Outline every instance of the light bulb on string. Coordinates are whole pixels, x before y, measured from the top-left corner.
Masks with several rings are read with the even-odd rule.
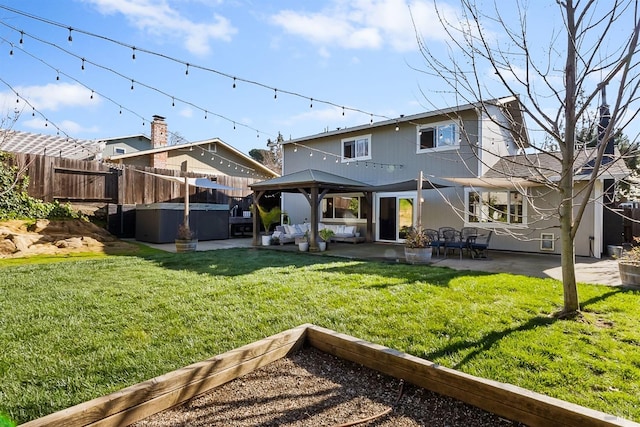
[[[11,45],[12,47],[10,50],[9,55],[12,56],[13,56],[13,45]]]
[[[310,98],[310,108],[313,108],[313,98]]]
[[[131,88],[129,89],[134,90],[134,80],[131,80]]]
[[[294,146],[294,152],[297,152],[297,146]]]
[[[32,113],[32,117],[35,117],[35,108],[33,108]]]
[[[277,99],[277,89],[274,89],[274,99]]]
[[[22,31],[20,31],[20,35],[19,44],[23,45],[21,44],[23,44],[23,40],[24,32]]]
[[[56,81],[59,81],[60,80],[59,71],[57,71]]]
[[[309,156],[312,157],[313,157],[313,153],[314,152],[310,151]]]
[[[72,28],[70,27],[67,29],[69,30],[68,41],[70,43],[73,41],[72,34],[71,35],[72,31]]]
[[[120,116],[122,113],[122,108],[120,105],[119,112]]]
[[[236,130],[236,124],[237,123],[233,122],[233,129]]]
[[[82,58],[81,70],[83,70],[84,72],[85,68],[85,60],[86,59]]]
[[[373,114],[371,114],[370,123],[370,125],[373,125]]]
[[[92,90],[90,97],[90,99],[94,99],[94,91]]]
[[[323,157],[323,160],[327,160],[325,159],[327,158],[325,154]]]
[[[205,119],[206,121],[207,117],[208,114],[206,110],[205,111],[204,119]]]
[[[342,116],[345,116],[345,108],[343,105],[342,110]]]
[[[232,88],[235,89],[236,87],[236,77],[234,77],[233,80],[233,84]]]
[[[136,52],[136,48],[134,47],[132,47],[132,60],[134,60],[135,62],[136,57],[135,50]]]
[[[175,107],[175,100],[176,99],[172,98],[172,107]]]

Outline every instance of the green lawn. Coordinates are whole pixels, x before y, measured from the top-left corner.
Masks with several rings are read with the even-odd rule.
[[[0,411],[19,422],[24,422],[190,364],[303,323],[312,323],[397,349],[478,376],[495,379],[640,422],[640,300],[640,292],[592,285],[579,286],[584,316],[578,320],[558,320],[549,316],[562,304],[562,288],[560,282],[513,275],[457,271],[443,268],[356,261],[256,249],[234,249],[190,254],[166,254],[144,249],[135,256],[110,256],[91,259],[68,259],[58,262],[32,260],[22,265],[0,261]]]

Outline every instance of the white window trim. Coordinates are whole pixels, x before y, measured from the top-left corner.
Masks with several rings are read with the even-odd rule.
[[[453,121],[445,121],[425,124],[421,124],[416,126],[416,153],[426,153],[438,151],[446,151],[455,150],[459,149],[460,143],[460,123],[457,121]],[[456,142],[454,145],[449,145],[437,147],[420,149],[421,130],[425,128],[437,128],[441,126],[446,126],[451,124],[455,125],[455,133],[454,138]]]
[[[341,157],[342,163],[347,163],[357,161],[370,160],[372,157],[372,153],[371,134],[364,135],[360,135],[352,137],[346,138],[341,139]],[[361,140],[366,138],[368,147],[368,155],[366,156],[349,158],[345,158],[344,147],[345,142]]]
[[[465,193],[464,200],[464,218],[465,226],[488,226],[492,228],[524,228],[528,226],[528,211],[527,194],[523,195],[522,223],[509,223],[496,221],[474,222],[469,222],[469,193],[472,192],[476,193],[491,192],[518,192],[514,189],[502,188],[472,188],[466,187],[464,193]]]

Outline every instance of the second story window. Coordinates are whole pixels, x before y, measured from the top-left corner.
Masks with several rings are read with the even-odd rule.
[[[371,135],[365,135],[352,138],[346,138],[342,140],[342,161],[347,162],[351,160],[366,160],[371,159],[370,145]]]
[[[126,154],[126,149],[124,148],[119,147],[115,147],[114,150],[114,154],[117,155],[121,155]]]
[[[456,148],[459,144],[459,134],[458,126],[454,123],[446,123],[444,124],[424,125],[418,127],[418,132],[417,151],[420,152],[433,149],[441,148]]]

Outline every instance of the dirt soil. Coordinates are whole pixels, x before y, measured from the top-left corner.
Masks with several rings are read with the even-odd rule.
[[[186,426],[195,427],[216,426],[253,427],[280,426],[294,427],[311,426],[349,426],[353,425],[374,427],[459,426],[469,427],[480,426],[502,427],[523,425],[497,416],[475,407],[406,383],[356,364],[308,347],[294,354],[279,360],[199,396],[184,404],[159,413],[132,425],[136,427],[151,427]]]
[[[34,223],[22,220],[0,221],[0,258],[13,258],[44,254],[49,255],[59,255],[82,252],[111,253],[119,253],[136,251],[138,246],[121,241],[102,228],[90,222],[79,220],[38,220]]]

